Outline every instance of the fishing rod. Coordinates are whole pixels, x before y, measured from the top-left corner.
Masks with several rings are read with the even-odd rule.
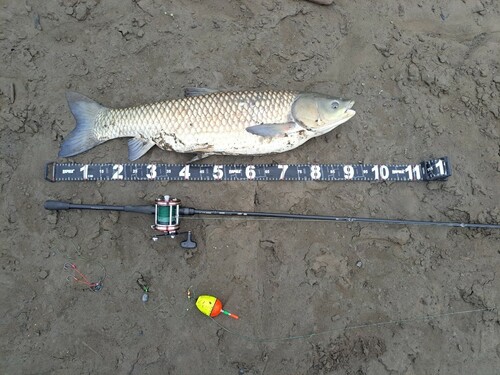
[[[396,225],[405,225],[436,226],[475,229],[500,229],[500,223],[471,223],[439,221],[395,219],[360,217],[355,217],[324,215],[311,215],[265,212],[215,210],[208,210],[185,207],[181,207],[181,200],[164,195],[155,199],[154,205],[104,205],[74,204],[69,202],[49,200],[45,202],[44,207],[49,210],[63,210],[78,209],[99,210],[128,212],[155,215],[155,223],[150,227],[160,233],[151,238],[156,241],[160,237],[168,236],[172,238],[186,234],[186,240],[181,242],[181,247],[187,249],[194,249],[197,245],[193,240],[191,231],[180,232],[180,216],[206,215],[217,216],[250,217],[261,217],[281,219],[307,220],[322,221],[374,223]]]

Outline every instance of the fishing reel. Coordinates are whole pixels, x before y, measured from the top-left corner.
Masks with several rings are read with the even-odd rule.
[[[165,237],[169,236],[172,238],[185,234],[187,236],[186,240],[181,242],[181,247],[187,249],[194,249],[198,245],[192,239],[192,231],[180,232],[178,231],[180,227],[180,208],[181,200],[174,198],[172,198],[168,195],[163,195],[155,199],[154,213],[155,215],[155,224],[151,226],[151,228],[162,233],[152,237],[153,241],[157,241],[161,237]]]

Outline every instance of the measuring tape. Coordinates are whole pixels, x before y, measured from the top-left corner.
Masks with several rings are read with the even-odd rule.
[[[396,164],[392,165],[378,164],[269,164],[252,165],[234,164],[229,165],[189,164],[142,164],[130,163],[122,164],[100,163],[92,164],[64,163],[51,162],[46,165],[46,179],[52,182],[69,181],[100,181],[104,180],[123,181],[423,181],[444,180],[451,175],[451,168],[447,156],[422,162],[418,164]]]

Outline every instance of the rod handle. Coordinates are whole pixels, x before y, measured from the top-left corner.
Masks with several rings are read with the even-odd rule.
[[[48,210],[68,210],[72,207],[70,207],[70,203],[61,201],[49,200],[47,200],[44,204],[44,208]]]
[[[123,207],[122,211],[127,212],[131,212],[145,214],[155,214],[155,206],[153,205],[146,205],[138,206],[129,205],[125,206],[121,206]]]

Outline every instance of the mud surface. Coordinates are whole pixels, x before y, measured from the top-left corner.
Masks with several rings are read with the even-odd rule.
[[[146,204],[160,193],[167,193],[194,207],[462,221],[500,222],[500,5],[495,0],[435,1],[337,1],[329,7],[302,1],[218,1],[99,0],[2,1],[0,9],[0,128],[1,140],[0,267],[0,373],[5,374],[328,374],[498,374],[500,366],[500,324],[497,310],[448,315],[440,314],[492,308],[500,304],[500,231],[415,227],[212,219],[183,221],[184,228],[194,230],[199,249],[185,253],[174,239],[151,242],[150,216],[98,212],[48,212],[43,209],[45,199],[70,200],[75,203]],[[276,88],[323,92],[355,99],[357,115],[346,124],[286,154],[260,157],[212,157],[208,163],[411,162],[449,155],[455,174],[446,182],[418,183],[51,183],[44,180],[44,162],[56,160],[60,142],[75,125],[63,96],[68,89],[81,92],[108,106],[125,106],[181,96],[185,86],[221,88]],[[193,293],[218,295],[227,309],[240,315],[239,322],[220,315],[214,322],[198,312],[185,293],[190,286]],[[126,140],[113,140],[71,160],[79,162],[127,162]],[[81,284],[66,280],[65,262],[73,262],[94,281],[106,273],[103,290],[94,293]],[[185,163],[192,157],[154,149],[140,160]],[[142,277],[151,285],[150,300],[144,305],[136,280]],[[363,325],[404,319],[395,324]],[[419,319],[429,315],[441,315],[433,319]]]

